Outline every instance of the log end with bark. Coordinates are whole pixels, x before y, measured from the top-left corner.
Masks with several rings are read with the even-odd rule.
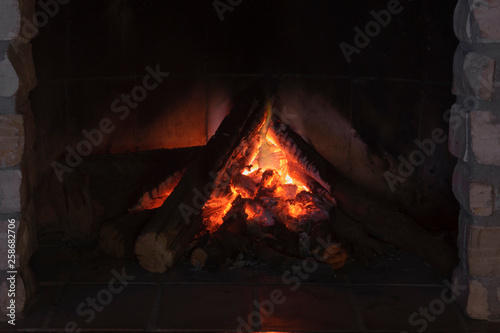
[[[139,236],[135,244],[135,253],[140,265],[145,269],[151,272],[163,273],[167,271],[169,267],[173,267],[173,256],[172,251],[168,249],[168,239],[174,239],[176,235],[174,233],[164,236],[163,234],[147,233]]]

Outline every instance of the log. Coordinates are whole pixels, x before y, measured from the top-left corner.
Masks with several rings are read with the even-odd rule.
[[[105,253],[111,257],[119,259],[130,258],[135,258],[134,249],[135,241],[146,224],[154,215],[156,210],[152,210],[146,210],[134,213],[127,214],[123,216],[110,220],[102,225],[99,234],[99,246],[103,251]]]
[[[201,210],[217,185],[222,182],[228,165],[244,156],[244,152],[248,147],[245,141],[257,134],[267,117],[266,102],[266,93],[262,91],[261,87],[255,87],[247,92],[243,98],[238,101],[232,111],[223,121],[215,134],[188,168],[180,181],[172,193],[165,201],[137,239],[135,246],[135,252],[142,267],[149,271],[162,273],[175,264],[201,227],[202,223]]]
[[[220,226],[218,230],[208,235],[208,241],[206,246],[202,248],[197,248],[192,252],[191,259],[192,265],[196,268],[208,267],[206,268],[211,271],[218,270],[225,265],[235,252],[245,253],[249,253],[251,249],[251,241],[246,236],[246,217],[242,206],[232,208],[228,213],[224,219],[224,223]]]
[[[73,172],[64,174],[62,182],[52,173],[49,185],[50,200],[59,220],[63,226],[67,236],[78,239],[97,239],[103,222],[122,216],[127,213],[128,209],[136,205],[144,194],[154,190],[163,181],[173,174],[177,173],[187,166],[201,147],[191,147],[175,149],[162,149],[131,153],[88,156],[82,162]]]
[[[269,129],[269,134],[275,141],[279,143],[288,160],[296,161],[308,175],[312,177],[326,189],[330,192],[337,202],[338,208],[355,221],[362,222],[372,236],[418,256],[440,271],[444,275],[449,276],[458,262],[456,250],[444,241],[435,238],[427,231],[415,223],[411,218],[400,212],[390,209],[368,195],[365,191],[343,176],[326,160],[297,134],[275,118]]]
[[[279,268],[284,269],[289,269],[294,266],[301,267],[302,263],[304,259],[301,259],[284,254],[275,250],[264,242],[263,241],[259,241],[254,244],[254,251],[257,256],[263,261],[271,264]]]
[[[265,240],[266,244],[270,247],[279,252],[287,255],[293,257],[302,257],[299,248],[299,236],[295,233],[291,231],[280,221],[276,221],[275,224],[264,229],[265,232],[273,235],[276,239],[269,238]]]
[[[52,173],[49,185],[49,191],[51,204],[54,209],[59,220],[63,227],[66,236],[78,239],[92,239],[96,237],[99,231],[100,223],[94,216],[94,207],[89,186],[89,176],[83,173],[75,170],[70,174],[65,174],[62,181],[61,181]]]
[[[165,149],[119,154],[112,154],[89,156],[85,158],[77,169],[69,175],[73,177],[77,173],[85,174],[88,179],[88,192],[94,204],[102,208],[94,213],[94,218],[99,224],[127,213],[129,208],[133,207],[145,193],[151,191],[170,176],[186,168],[196,155],[201,151],[202,147],[190,147],[188,148]]]
[[[328,263],[334,270],[343,267],[348,256],[346,252],[341,244],[333,241],[333,230],[331,220],[322,220],[313,224],[311,228],[310,237],[311,248],[313,252],[323,260],[321,261]]]
[[[385,254],[388,248],[388,245],[370,236],[368,231],[363,224],[351,218],[340,209],[333,206],[329,212],[330,224],[336,237],[341,244],[345,247],[352,250],[354,257],[359,263],[367,265],[377,256]]]

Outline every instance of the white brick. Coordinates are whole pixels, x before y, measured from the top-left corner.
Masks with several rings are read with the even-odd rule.
[[[492,214],[494,205],[493,193],[493,189],[491,185],[487,185],[479,183],[471,183],[470,185],[469,200],[471,213],[476,216],[488,216]]]
[[[21,21],[21,16],[19,8],[19,0],[2,0],[0,3],[0,40],[9,40],[13,38],[19,34]]]
[[[490,111],[473,111],[471,114],[471,126],[472,150],[478,161],[481,164],[495,165],[500,166],[500,117],[496,116]]]
[[[0,213],[16,213],[21,211],[21,206],[20,189],[22,176],[20,170],[0,170]]]
[[[492,276],[500,276],[500,228],[491,228],[471,226],[467,235],[468,239],[467,244],[469,274],[473,276],[491,277]]]
[[[478,281],[472,280],[469,285],[469,293],[466,311],[469,316],[475,319],[481,319],[486,320],[490,315],[488,303],[487,299],[488,295],[486,288]]]

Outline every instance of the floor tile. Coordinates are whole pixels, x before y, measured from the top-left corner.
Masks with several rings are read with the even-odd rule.
[[[31,307],[29,307],[23,319],[18,320],[16,323],[16,329],[35,329],[41,327],[48,315],[50,311],[52,306],[56,303],[60,293],[61,293],[63,286],[42,286],[38,288],[35,301]]]
[[[385,284],[433,284],[440,285],[442,280],[439,276],[435,269],[427,265],[420,259],[411,254],[403,251],[396,250],[372,261],[368,266],[364,266],[356,262],[352,262],[343,269],[343,272],[349,276],[349,280],[354,284],[372,283]]]
[[[122,329],[145,328],[151,314],[155,298],[158,291],[158,286],[152,285],[121,285],[116,283],[110,288],[108,284],[80,285],[70,285],[66,287],[59,301],[48,325],[49,328],[67,328],[69,324],[82,329],[91,329],[89,328],[102,329],[110,328],[117,329]]]
[[[241,284],[250,284],[255,283],[255,275],[251,267],[245,267],[230,269],[223,269],[215,272],[211,272],[206,270],[195,270],[192,265],[186,263],[175,267],[174,269],[168,270],[164,275],[166,283],[218,283]]]
[[[329,265],[319,262],[317,266],[311,266],[311,272],[309,272],[303,282],[310,283],[333,284],[336,283],[344,283],[347,281],[343,276],[337,275],[335,271]],[[271,264],[263,264],[254,267],[257,282],[260,284],[280,284],[284,283],[284,278],[283,278],[287,271],[275,266]],[[312,264],[312,261],[306,260],[301,263],[304,265]]]
[[[74,271],[69,283],[107,283],[113,276],[113,272],[117,272],[122,275],[124,271],[128,275],[132,275],[136,277],[130,282],[131,284],[142,283],[158,283],[164,280],[161,274],[148,272],[139,265],[137,261],[129,260],[120,260],[112,259],[101,254],[99,255],[86,257]]]
[[[459,310],[461,316],[464,323],[465,329],[466,327],[466,332],[474,332],[478,333],[489,332],[493,332],[497,333],[500,332],[500,322],[490,322],[481,320],[477,320],[469,318],[461,311]]]
[[[262,310],[262,330],[296,330],[300,331],[307,330],[357,330],[356,312],[351,303],[349,289],[344,286],[328,286],[298,285],[297,282],[290,282],[290,284],[259,286],[259,305]],[[270,300],[274,303],[272,308]]]
[[[170,285],[166,284],[164,289],[163,296],[160,303],[156,325],[156,328],[163,329],[173,329],[194,330],[198,329],[215,330],[236,330],[239,324],[237,318],[244,317],[251,312],[251,306],[252,286],[248,285],[244,286],[236,285],[200,285],[196,284],[186,285]]]
[[[58,247],[44,248],[39,248],[33,255],[30,261],[33,270],[39,283],[64,283],[70,278],[73,273],[75,268],[79,266],[79,257],[78,252],[69,248],[57,246]]]
[[[410,332],[414,332],[418,330],[429,332],[459,332],[463,329],[458,321],[455,309],[455,303],[447,304],[441,300],[442,287],[408,286],[352,286],[353,290],[363,318],[364,324],[368,330],[405,330]]]

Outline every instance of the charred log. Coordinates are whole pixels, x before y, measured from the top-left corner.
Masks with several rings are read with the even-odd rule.
[[[134,244],[141,231],[146,224],[155,214],[155,210],[145,210],[139,212],[127,214],[104,223],[101,227],[99,235],[99,245],[103,252],[112,257],[117,259],[130,258],[134,258]]]
[[[135,252],[142,267],[152,272],[164,272],[179,259],[202,225],[201,209],[214,191],[214,184],[224,181],[226,169],[237,158],[241,158],[242,154],[247,147],[246,140],[258,131],[265,121],[267,112],[265,106],[266,97],[258,87],[249,91],[247,96],[241,101],[223,121],[216,133],[209,141],[200,154],[192,163],[172,193],[165,201],[137,239],[135,246]]]
[[[351,218],[340,209],[336,207],[332,207],[330,211],[330,223],[337,239],[341,244],[352,251],[356,260],[357,261],[365,265],[372,261],[377,256],[382,255],[387,252],[388,244],[370,236],[368,231],[365,225]]]
[[[218,230],[209,234],[207,244],[202,248],[196,248],[192,253],[191,258],[191,262],[194,267],[199,268],[205,267],[209,270],[213,271],[218,270],[229,262],[236,253],[249,253],[252,247],[250,239],[246,237],[247,232],[246,223],[246,217],[241,206],[235,205],[233,209],[228,213],[224,219],[224,223],[220,226]]]
[[[362,222],[371,235],[376,238],[417,255],[444,274],[449,275],[457,263],[458,259],[454,249],[443,241],[435,238],[427,231],[418,225],[409,217],[397,211],[391,210],[370,196],[348,179],[339,174],[337,170],[298,135],[276,119],[269,128],[269,133],[275,142],[279,142],[288,159],[297,162],[308,175],[313,178],[332,194],[336,201],[339,209],[352,219]]]

